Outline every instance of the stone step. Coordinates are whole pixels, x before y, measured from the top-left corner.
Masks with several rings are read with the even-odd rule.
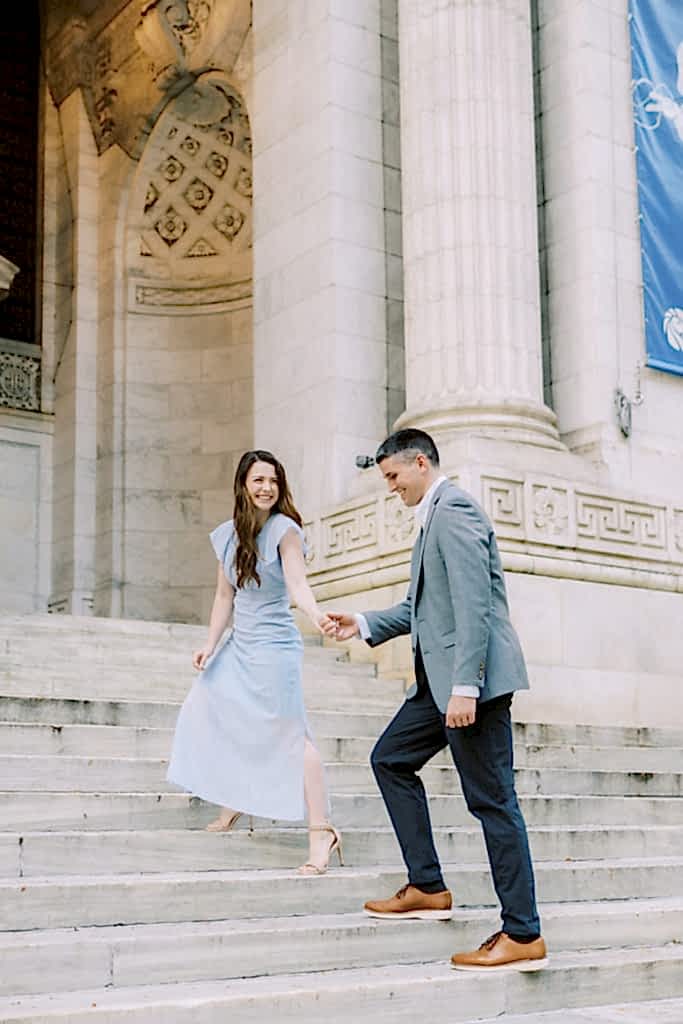
[[[0,754],[0,791],[34,791],[48,788],[53,791],[112,792],[174,791],[175,787],[165,781],[167,761],[156,758],[94,757]],[[587,771],[571,769],[534,769],[520,768],[515,770],[517,791],[521,794],[657,796],[683,796],[683,773],[654,772]],[[329,788],[334,792],[369,793],[377,789],[370,765],[357,763],[328,763],[326,769]],[[431,795],[459,792],[458,776],[453,764],[428,764],[420,773]]]
[[[0,720],[0,750],[6,754],[22,754],[158,758],[167,756],[172,744],[173,730],[138,726],[46,725],[35,723],[4,722]],[[595,770],[674,772],[682,766],[681,751],[675,748],[644,748],[608,747],[600,748],[565,746],[542,747],[517,743],[515,750],[515,762],[518,767],[541,768],[575,768]],[[368,762],[376,736],[347,733],[327,735],[316,730],[316,741],[325,762],[354,763]],[[431,764],[452,764],[449,750],[443,750],[432,759]],[[343,716],[338,715],[337,727],[347,729]]]
[[[496,926],[494,913],[489,909],[455,910],[451,922],[379,921],[361,913],[153,925],[16,932],[0,934],[0,997],[99,988],[214,980],[362,967],[445,961],[458,949],[475,948]],[[543,932],[552,955],[579,948],[663,946],[678,940],[683,901],[679,899],[541,905]]]
[[[72,831],[0,832],[0,877],[27,878],[48,875],[147,873],[190,870],[201,871],[295,867],[306,860],[307,840],[305,829],[243,828],[232,833],[215,835],[202,830]],[[683,826],[566,827],[530,828],[529,835],[534,862],[628,857],[651,858],[675,856],[683,850]],[[350,828],[343,832],[344,859],[347,866],[395,866],[401,862],[400,850],[391,828]],[[480,827],[475,822],[469,827],[444,827],[434,829],[437,848],[442,862],[482,863],[487,856]]]
[[[91,725],[174,729],[181,702],[106,701],[100,700],[10,696],[0,694],[0,723],[20,724],[73,725]],[[386,710],[371,712],[351,708],[346,711],[315,709],[308,710],[308,717],[314,732],[321,735],[378,736],[386,726],[389,716]]]
[[[369,896],[392,893],[405,883],[404,871],[396,868],[334,868],[323,877],[305,878],[288,869],[247,871],[179,872],[158,874],[46,876],[27,879],[0,880],[0,930],[79,927],[99,925],[196,921],[310,914],[355,912]],[[541,862],[535,866],[539,899],[549,902],[576,902],[631,898],[635,892],[639,898],[667,898],[680,891],[683,874],[683,857],[607,859],[577,862]],[[496,904],[487,864],[445,865],[443,873],[458,906],[492,906]]]
[[[23,638],[16,640],[0,640],[1,665],[11,673],[43,671],[47,665],[57,676],[66,673],[104,670],[113,672],[134,671],[154,675],[164,670],[194,674],[191,659],[192,652],[199,645],[165,646],[141,644],[139,640],[124,643],[108,640],[95,644],[77,641],[69,642],[63,639],[28,645]],[[318,671],[341,672],[356,678],[376,678],[376,667],[372,662],[350,662],[347,652],[340,648],[329,648],[304,646],[304,661],[312,669]]]
[[[139,672],[129,669],[54,670],[50,665],[35,669],[0,667],[0,688],[5,694],[15,697],[88,700],[181,702],[195,681],[192,668],[176,672],[161,669],[155,673]],[[403,681],[395,679],[379,679],[349,674],[342,665],[336,670],[332,665],[319,668],[304,662],[303,689],[307,706],[314,708],[387,711],[387,719],[403,699],[405,687]]]
[[[607,1004],[617,991],[623,998],[633,1000],[683,996],[683,947],[676,945],[630,949],[571,951],[554,955],[547,969],[534,975],[507,971],[488,978],[484,986],[480,975],[453,971],[445,962],[342,970],[225,981],[176,983],[123,988],[97,988],[59,995],[7,998],[0,1001],[0,1018],[6,1024],[50,1024],[57,1021],[79,1024],[87,1020],[109,1024],[210,1024],[226,1020],[238,1020],[242,1024],[265,1020],[313,1022],[351,1020],[356,1024],[375,1024],[380,1013],[383,1024],[400,1024],[424,1018],[462,1022],[520,1012],[528,1013],[557,1008]]]
[[[170,728],[174,726],[179,708],[179,702],[50,698],[32,695],[25,696],[7,695],[0,692],[0,722],[24,723],[121,725]],[[669,750],[680,750],[683,746],[683,734],[674,730],[564,725],[514,722],[515,744],[544,747],[580,747],[583,753],[590,748],[625,748],[637,758],[639,749],[651,750],[660,747]],[[309,716],[317,735],[377,737],[386,725],[389,717],[386,710],[365,712],[361,706],[344,711],[326,710],[312,710]]]
[[[469,1024],[647,1024],[683,1024],[683,998],[673,999],[657,999],[579,1008],[570,1010],[566,1009],[518,1015],[505,1014],[503,1019],[499,1016],[482,1020],[478,1018]]]
[[[182,793],[101,793],[34,791],[30,792],[0,792],[0,832],[66,830],[202,829],[217,813],[214,806]],[[530,795],[519,798],[528,826],[551,827],[560,826],[683,825],[683,801],[675,798],[655,797],[591,797]],[[386,824],[388,820],[381,797],[376,793],[361,794],[331,794],[332,818],[340,828],[371,828]],[[431,820],[436,827],[466,826],[473,821],[460,795],[432,795],[430,799]],[[255,827],[294,827],[289,823],[256,818]],[[237,827],[246,828],[242,820]]]

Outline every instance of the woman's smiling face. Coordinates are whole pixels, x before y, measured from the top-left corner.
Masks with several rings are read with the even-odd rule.
[[[264,461],[255,461],[247,473],[245,483],[246,489],[250,499],[257,510],[264,512],[270,512],[277,502],[279,495],[279,487],[275,467]]]

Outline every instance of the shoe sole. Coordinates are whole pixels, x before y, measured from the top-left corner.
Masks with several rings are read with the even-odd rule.
[[[381,912],[369,910],[364,907],[364,913],[368,916],[383,919],[394,919],[392,920],[405,919],[434,920],[452,920],[452,910],[422,910],[394,912]]]
[[[456,970],[475,972],[486,974],[496,973],[506,971],[529,972],[535,972],[543,969],[549,965],[549,958],[543,959],[516,961],[505,964],[488,966],[451,964],[451,967]]]

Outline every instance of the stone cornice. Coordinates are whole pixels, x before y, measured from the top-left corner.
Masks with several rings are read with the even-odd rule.
[[[656,502],[554,477],[506,472],[492,468],[464,467],[453,478],[481,503],[494,525],[505,568],[509,571],[683,592],[683,504]],[[307,524],[309,574],[320,599],[401,582],[408,579],[410,553],[416,532],[412,514],[395,496],[379,494],[355,499]]]

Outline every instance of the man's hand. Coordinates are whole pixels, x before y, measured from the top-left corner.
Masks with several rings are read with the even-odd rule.
[[[477,701],[475,697],[469,697],[451,696],[446,711],[446,726],[449,728],[461,728],[473,724],[475,720]]]
[[[359,634],[359,627],[354,615],[329,611],[328,616],[337,623],[336,639],[339,641],[345,641]]]

